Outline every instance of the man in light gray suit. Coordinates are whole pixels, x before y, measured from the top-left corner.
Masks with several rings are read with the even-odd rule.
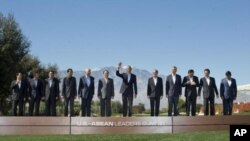
[[[85,116],[90,117],[91,115],[91,104],[94,94],[95,89],[94,82],[94,77],[91,76],[91,69],[86,69],[85,71],[85,75],[80,78],[79,83],[78,93],[81,98],[81,116]]]
[[[64,104],[65,102],[64,109],[64,116],[68,116],[68,109],[70,108],[70,114],[69,116],[73,116],[74,114],[74,99],[76,98],[77,94],[76,78],[74,77],[73,76],[73,71],[70,67],[68,70],[67,68],[67,76],[63,79],[62,92],[62,96],[64,99]]]
[[[111,115],[111,97],[113,100],[114,96],[114,86],[113,79],[109,78],[109,72],[108,70],[104,70],[103,73],[104,78],[103,76],[103,78],[99,80],[98,87],[98,98],[100,99],[101,115],[103,117],[110,117]]]
[[[228,71],[226,73],[226,78],[222,79],[220,87],[220,96],[223,102],[223,114],[226,115],[232,115],[233,104],[233,100],[235,100],[237,96],[237,86],[236,81],[235,79],[231,77],[231,73],[232,72]]]
[[[173,66],[171,72],[172,70],[172,74],[168,75],[166,81],[166,95],[168,99],[168,105],[169,103],[168,112],[168,116],[172,116],[172,111],[174,108],[174,116],[177,116],[179,114],[178,109],[178,105],[179,97],[181,96],[182,92],[182,83],[181,76],[177,74],[177,67],[175,66]]]

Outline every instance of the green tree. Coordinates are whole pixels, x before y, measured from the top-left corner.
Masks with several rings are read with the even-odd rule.
[[[56,73],[59,71],[58,66],[55,64],[42,65],[38,58],[33,56],[34,55],[29,54],[30,43],[27,38],[23,35],[22,31],[18,24],[15,20],[13,15],[9,14],[8,16],[4,16],[1,12],[0,15],[0,67],[1,65],[0,74],[0,115],[2,114],[7,115],[11,105],[11,101],[10,96],[11,93],[10,88],[10,84],[13,79],[15,79],[15,74],[18,72],[22,72],[25,80],[28,76],[28,72],[32,72],[34,70],[40,70],[41,78],[44,79],[48,77],[48,73],[51,69]]]
[[[0,114],[5,114],[8,112],[8,108],[5,107],[9,105],[8,101],[10,100],[6,99],[9,97],[10,93],[10,84],[11,82],[15,77],[16,72],[21,70],[20,68],[22,67],[20,63],[23,58],[27,55],[29,51],[30,43],[27,38],[23,35],[21,30],[18,24],[15,20],[13,15],[9,14],[6,18],[1,12],[0,15],[0,67],[1,65],[0,74]]]

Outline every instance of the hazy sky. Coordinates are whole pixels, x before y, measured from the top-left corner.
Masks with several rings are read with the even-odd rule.
[[[233,75],[237,80],[239,84],[243,84],[250,83],[250,0],[39,0],[10,0],[0,0],[0,11],[5,15],[9,13],[13,14],[20,25],[24,33],[32,43],[31,49],[31,53],[38,57],[44,64],[51,63],[57,63],[60,69],[64,70],[70,67],[76,70],[82,70],[87,67],[94,68],[100,68],[106,66],[114,66],[121,61],[125,64],[130,64],[138,68],[145,69],[150,71],[154,68],[158,68],[161,74],[168,74],[172,65],[176,65],[179,70],[179,74],[185,75],[188,69],[193,68],[198,76],[203,76],[203,69],[207,67],[211,69],[211,75],[215,77],[218,82],[224,77],[225,71],[231,70]]]

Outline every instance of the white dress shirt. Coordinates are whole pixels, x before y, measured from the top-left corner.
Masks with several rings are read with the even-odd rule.
[[[210,85],[210,77],[206,77],[207,84]]]
[[[128,77],[128,82],[129,82],[131,78],[131,74],[129,72]]]
[[[156,85],[157,83],[157,77],[153,77],[154,84]]]
[[[176,75],[172,74],[172,78],[175,85],[176,79]]]
[[[232,81],[231,80],[227,80],[227,81],[229,85],[230,87],[232,83]]]

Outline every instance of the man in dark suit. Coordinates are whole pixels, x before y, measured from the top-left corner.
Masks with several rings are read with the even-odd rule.
[[[100,99],[101,115],[103,117],[110,117],[111,115],[111,97],[113,100],[114,96],[114,84],[113,79],[109,78],[109,72],[108,70],[104,70],[103,73],[104,78],[103,76],[103,78],[99,80],[98,87],[98,98]]]
[[[226,115],[232,115],[233,104],[233,100],[235,100],[237,96],[237,86],[236,81],[235,79],[231,77],[231,73],[232,72],[228,71],[226,73],[226,78],[225,78],[221,81],[220,88],[220,96],[223,102],[223,114]]]
[[[34,74],[34,77],[31,79],[29,79],[29,94],[28,98],[30,102],[29,105],[29,115],[32,116],[33,116],[34,108],[35,110],[35,116],[39,116],[40,101],[42,97],[43,99],[44,97],[44,91],[43,82],[40,78],[39,80],[39,73],[40,72],[36,71],[32,74]]]
[[[74,99],[76,98],[77,94],[76,78],[74,77],[73,76],[73,71],[70,67],[68,70],[67,68],[67,78],[66,76],[63,80],[62,91],[62,96],[64,99],[64,116],[68,116],[68,109],[70,108],[70,114],[69,116],[73,116],[74,114]]]
[[[194,76],[194,69],[193,71],[192,69],[188,71],[188,76],[184,77],[182,85],[184,86],[182,87],[185,87],[186,106],[186,115],[189,116],[190,114],[190,106],[191,108],[191,115],[194,116],[196,115],[196,107],[197,91],[197,87],[199,87],[199,81],[197,76]]]
[[[121,68],[122,63],[119,63],[118,68],[116,72],[116,75],[122,79],[122,84],[120,90],[121,95],[122,93],[123,109],[123,117],[126,117],[128,115],[130,117],[132,116],[133,100],[134,96],[136,99],[137,93],[137,84],[136,75],[132,74],[132,68],[131,66],[127,66],[126,71],[126,73],[120,73],[119,71]]]
[[[154,69],[152,73],[153,76],[148,79],[147,94],[147,95],[150,100],[151,116],[159,116],[160,99],[162,99],[163,93],[163,82],[161,77],[158,77],[158,70],[156,69]]]
[[[59,98],[59,81],[58,79],[54,77],[54,71],[50,71],[49,74],[49,79],[48,77],[45,81],[45,103],[46,115],[49,116],[56,116],[56,102]]]
[[[172,74],[168,75],[166,81],[166,95],[168,99],[168,106],[169,104],[168,111],[168,116],[172,116],[172,111],[174,107],[174,116],[177,116],[179,114],[178,111],[178,105],[179,97],[181,96],[182,92],[182,83],[181,76],[175,73],[177,73],[177,68],[178,67],[174,66],[172,68]]]
[[[19,116],[23,116],[24,114],[24,101],[27,94],[27,85],[26,85],[27,83],[23,80],[22,79],[22,72],[21,74],[20,72],[16,74],[16,80],[13,80],[11,84],[12,101],[12,112],[14,116],[17,116],[17,106],[19,110],[18,113]]]
[[[94,77],[91,76],[91,69],[86,69],[85,71],[85,75],[80,78],[79,83],[78,93],[81,98],[81,116],[82,116],[86,117],[84,116],[90,117],[91,115],[91,104],[94,94],[95,89],[94,82]]]
[[[204,108],[204,115],[209,115],[209,102],[210,104],[210,115],[215,115],[215,109],[214,104],[215,92],[218,99],[218,92],[215,80],[213,77],[210,77],[210,71],[209,69],[205,69],[204,72],[205,77],[201,78],[200,81],[200,88],[199,86],[198,96],[202,95],[201,94],[201,91],[203,87],[203,92]]]

